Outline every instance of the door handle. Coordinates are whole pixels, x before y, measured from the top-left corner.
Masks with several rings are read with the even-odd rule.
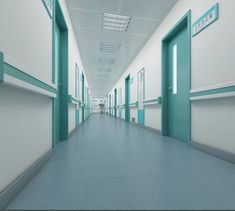
[[[168,87],[168,90],[171,91],[172,91],[172,86]]]

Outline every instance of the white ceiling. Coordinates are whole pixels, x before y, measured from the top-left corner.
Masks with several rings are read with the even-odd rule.
[[[173,6],[177,0],[66,0],[72,22],[86,73],[87,79],[88,80],[93,97],[103,97],[108,93],[120,76],[125,70],[151,35],[159,25],[161,21]],[[127,32],[117,32],[102,29],[103,12],[108,13],[131,16],[131,20]],[[100,43],[102,42],[121,44],[119,51],[115,53],[100,52]],[[114,59],[113,64],[101,64],[100,59]]]

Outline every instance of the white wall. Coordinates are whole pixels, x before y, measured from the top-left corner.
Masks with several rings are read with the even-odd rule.
[[[0,85],[0,176],[0,192],[25,170],[36,161],[52,147],[52,101],[50,98],[16,88]],[[11,0],[1,0],[0,5],[0,26],[1,30],[0,37],[0,51],[6,54],[25,67],[25,71],[30,74],[39,78],[48,83],[52,83],[52,22],[48,15],[42,2],[37,0],[23,0],[19,1]]]
[[[47,81],[52,82],[52,22],[48,15],[42,2],[37,0],[22,0],[18,1],[12,0],[1,0],[0,5],[0,26],[1,30],[0,41],[0,50],[28,68],[31,73]]]
[[[52,110],[51,99],[46,97],[12,87],[2,86],[1,84],[0,89],[0,126],[1,130],[0,135],[0,191],[4,189],[8,185],[18,176],[22,173],[52,147]]]
[[[115,88],[123,87],[123,103],[125,90],[124,82],[126,77],[130,74],[136,77],[138,71],[144,67],[145,69],[145,99],[156,98],[161,95],[161,40],[177,22],[182,17],[191,9],[192,13],[192,23],[198,19],[205,12],[216,3],[219,2],[219,19],[192,39],[192,64],[191,75],[192,89],[201,88],[213,85],[235,81],[235,62],[234,58],[235,52],[235,43],[233,40],[235,36],[235,27],[233,27],[231,20],[235,20],[235,15],[234,11],[235,5],[235,0],[205,0],[201,1],[191,0],[179,0],[172,9],[149,39],[141,50],[122,75],[110,92],[111,94]],[[218,99],[215,101],[211,100],[201,101],[196,103],[192,102],[192,140],[218,148],[226,151],[235,152],[235,141],[234,143],[235,132],[232,122],[235,122],[235,117],[234,110],[235,104],[234,99]],[[145,109],[145,124],[156,129],[161,130],[161,106],[150,107]],[[134,100],[136,95],[131,90]],[[134,79],[134,84],[138,82],[135,77]]]
[[[18,88],[0,84],[0,192],[5,188],[44,154],[52,148],[52,99],[48,97]],[[9,56],[22,66],[24,66],[27,73],[41,80],[50,84],[52,83],[52,20],[49,16],[41,0],[0,0],[0,51]],[[74,82],[75,70],[75,62],[85,74],[81,59],[70,21],[65,1],[61,0],[60,2],[69,30],[69,94],[75,97],[75,86]],[[75,105],[69,105],[69,132],[75,128]],[[85,85],[88,86],[87,80],[85,76]]]

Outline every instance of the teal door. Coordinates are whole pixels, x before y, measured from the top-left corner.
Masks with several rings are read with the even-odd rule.
[[[122,102],[122,88],[119,88],[119,92],[118,97],[119,101],[118,99],[119,103],[118,101],[119,105],[119,118],[122,118],[122,106],[121,108]]]
[[[114,113],[114,107],[113,109],[114,104],[113,95],[111,95],[111,114],[113,117]]]
[[[115,89],[114,92],[114,116],[117,117],[117,89]]]
[[[61,78],[60,69],[60,31],[58,26],[55,22],[54,46],[55,50],[54,51],[54,69],[55,67],[54,74],[54,82],[57,87],[58,85],[58,94],[56,99],[54,99],[54,139],[54,145],[56,145],[60,140],[60,126],[61,118],[60,114],[61,110],[60,106],[61,102],[60,103],[61,99],[60,94],[61,94],[60,89]]]
[[[130,109],[129,105],[130,97],[130,74],[125,80],[125,120],[129,122],[130,120]]]
[[[59,141],[68,139],[68,29],[60,8],[57,1],[55,3],[55,11],[53,31],[53,36],[54,40],[53,45],[53,82],[57,87],[58,90],[57,97],[53,102],[53,145],[56,145]]]
[[[109,115],[111,115],[111,95],[109,95]]]
[[[168,107],[167,111],[168,115],[167,128],[169,136],[176,138],[180,140],[187,141],[190,139],[190,102],[189,98],[190,88],[190,49],[188,43],[188,34],[187,27],[185,26],[171,37],[168,41],[167,45],[167,49],[168,77],[167,83],[168,91],[167,89],[168,95],[167,94]]]
[[[75,93],[75,97],[78,98],[79,98],[79,90],[80,92],[79,88],[80,86],[79,73],[79,68],[77,64],[75,64],[75,89],[76,87]],[[79,112],[79,107],[80,106],[76,105],[76,128],[79,124],[80,119],[79,121],[79,116],[80,110]]]
[[[84,105],[85,99],[85,84],[84,79],[84,75],[82,72],[82,100],[83,104],[82,109],[82,122],[84,122],[85,118],[85,109]]]

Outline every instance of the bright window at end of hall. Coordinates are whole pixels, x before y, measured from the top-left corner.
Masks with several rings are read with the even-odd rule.
[[[172,90],[172,94],[177,94],[177,45],[176,43],[173,47],[173,63],[172,61],[173,65],[173,69],[172,82],[172,87],[173,85]]]

